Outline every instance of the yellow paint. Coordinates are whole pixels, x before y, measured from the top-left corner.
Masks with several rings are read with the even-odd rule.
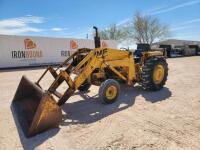
[[[107,88],[106,93],[106,97],[108,100],[112,100],[116,97],[117,93],[117,88],[115,86],[111,86]]]
[[[105,68],[109,68],[120,78],[126,81],[130,85],[132,85],[132,80],[136,80],[135,65],[133,56],[134,55],[130,52],[116,49],[104,48],[96,48],[90,52],[75,68],[74,71],[78,74],[79,74],[75,80],[74,79],[75,87],[77,88],[88,78],[90,77],[92,73],[95,69],[99,69],[103,70]],[[120,67],[124,68],[124,70],[128,68],[128,71],[127,76],[125,76],[119,71],[114,67]],[[84,69],[79,73],[81,69],[84,66]],[[86,66],[83,65],[87,64]]]
[[[155,84],[159,84],[163,81],[164,75],[164,67],[163,66],[159,64],[160,65],[158,65],[154,68],[153,75],[153,80]]]

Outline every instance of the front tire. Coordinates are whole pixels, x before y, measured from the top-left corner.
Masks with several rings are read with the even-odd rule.
[[[99,89],[99,97],[102,102],[102,103],[106,103],[108,104],[112,103],[116,101],[118,96],[120,92],[120,87],[119,83],[115,80],[111,79],[108,79],[102,83]]]
[[[154,57],[147,60],[142,68],[141,79],[142,77],[142,86],[144,90],[155,91],[162,89],[165,84],[167,80],[168,72],[168,65],[165,58],[161,57]]]

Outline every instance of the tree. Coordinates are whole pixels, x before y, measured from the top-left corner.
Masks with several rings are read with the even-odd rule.
[[[161,23],[159,19],[155,17],[146,15],[142,15],[138,12],[134,15],[133,20],[131,20],[127,26],[128,30],[127,38],[128,38],[135,41],[135,42],[142,43],[147,43],[151,45],[156,40],[160,40],[168,36],[169,34],[169,27],[165,24]]]
[[[124,29],[125,28],[120,28],[116,26],[118,25],[114,24],[111,24],[109,27],[99,32],[99,34],[101,38],[101,39],[106,40],[112,40],[121,41],[125,39],[126,37],[126,33]]]

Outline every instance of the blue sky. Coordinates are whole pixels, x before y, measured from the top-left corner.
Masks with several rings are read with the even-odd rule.
[[[158,17],[163,22],[169,24],[172,33],[171,38],[194,40],[200,40],[200,0],[129,0],[60,0],[55,1],[46,0],[0,0],[0,34],[29,35],[33,35],[59,37],[86,38],[86,34],[91,34],[93,25],[97,26],[101,29],[105,28],[113,23],[120,25],[130,20],[135,12],[138,11],[144,14],[152,15]]]

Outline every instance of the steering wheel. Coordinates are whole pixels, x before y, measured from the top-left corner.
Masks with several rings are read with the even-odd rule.
[[[119,49],[129,51],[129,48],[122,47]]]

